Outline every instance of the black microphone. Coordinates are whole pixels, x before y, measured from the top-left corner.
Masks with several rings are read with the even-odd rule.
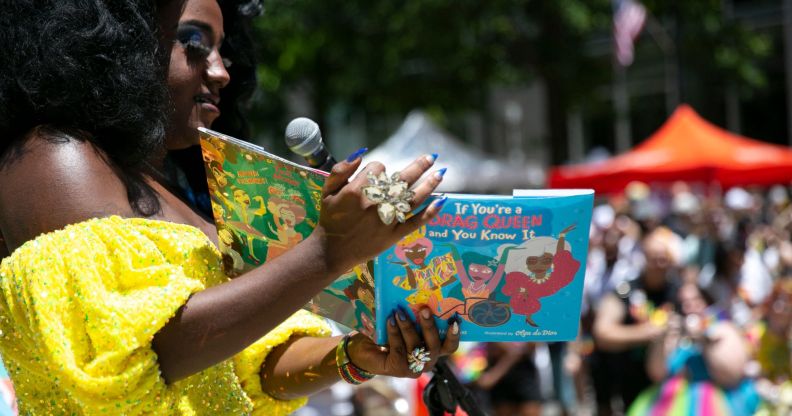
[[[337,162],[328,151],[324,145],[319,127],[313,120],[303,117],[293,119],[287,126],[285,133],[285,141],[290,150],[304,157],[310,167],[329,172]]]

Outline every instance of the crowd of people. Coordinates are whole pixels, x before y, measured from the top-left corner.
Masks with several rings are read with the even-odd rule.
[[[792,407],[790,402],[790,323],[792,319],[792,206],[789,187],[720,190],[682,183],[664,187],[651,187],[634,182],[620,195],[602,198],[594,209],[584,289],[579,339],[567,344],[548,344],[550,378],[541,378],[534,348],[521,348],[507,344],[483,346],[489,359],[473,387],[484,392],[495,414],[539,415],[543,402],[555,401],[566,414],[629,415],[660,414],[744,415],[753,414],[783,414]],[[506,395],[511,406],[520,405],[520,413],[501,405]]]

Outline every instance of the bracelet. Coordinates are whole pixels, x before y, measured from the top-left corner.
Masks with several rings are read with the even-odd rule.
[[[342,339],[336,347],[336,361],[338,372],[342,380],[350,384],[358,385],[373,378],[375,374],[370,373],[358,367],[351,362],[348,352],[348,345],[351,335],[347,334]]]

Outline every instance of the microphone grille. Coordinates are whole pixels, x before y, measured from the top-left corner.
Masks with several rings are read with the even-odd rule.
[[[300,117],[293,120],[287,125],[285,133],[285,142],[290,149],[301,156],[309,156],[318,150],[323,146],[321,134],[317,123],[308,118]]]

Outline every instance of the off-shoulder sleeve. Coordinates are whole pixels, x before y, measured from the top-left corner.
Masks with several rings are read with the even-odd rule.
[[[153,337],[186,301],[191,294],[202,289],[206,283],[204,276],[218,275],[220,264],[206,259],[218,258],[201,251],[214,249],[197,230],[169,223],[124,220],[115,217],[85,222],[42,236],[25,244],[4,260],[0,268],[0,349],[4,359],[13,363],[9,367],[18,389],[26,393],[23,401],[47,403],[53,413],[116,414],[132,414],[167,411],[175,399],[160,376],[156,355],[151,346]]]
[[[307,398],[302,398],[286,401],[275,399],[263,391],[261,381],[261,370],[267,356],[273,348],[284,343],[292,336],[303,336],[324,337],[330,335],[330,329],[323,319],[309,312],[302,310],[296,313],[262,338],[239,354],[234,357],[235,370],[243,389],[254,404],[254,416],[277,416],[290,414],[307,402]]]

